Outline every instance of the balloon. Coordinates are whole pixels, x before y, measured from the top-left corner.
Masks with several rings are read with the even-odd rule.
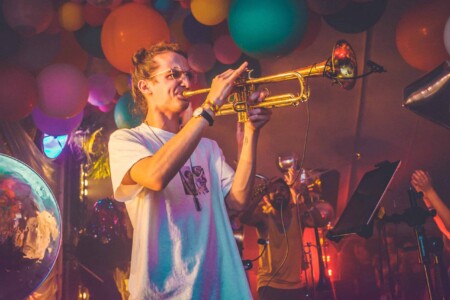
[[[261,67],[259,61],[255,58],[250,57],[244,54],[242,54],[238,61],[231,65],[225,65],[218,62],[215,65],[211,70],[205,73],[205,79],[207,86],[211,86],[212,81],[214,77],[220,74],[229,69],[235,69],[239,67],[244,61],[248,61],[248,68],[251,72],[251,76],[254,77],[259,77],[261,74]]]
[[[176,16],[172,18],[172,22],[169,24],[171,36],[171,40],[177,42],[181,46],[184,51],[188,50],[190,46],[190,42],[189,41],[184,34],[183,29],[183,27],[185,16],[181,17],[182,16],[178,17]]]
[[[96,6],[89,3],[87,3],[83,6],[82,11],[82,15],[84,19],[87,24],[94,27],[97,26],[101,26],[110,12],[109,10],[105,8],[100,6]]]
[[[450,55],[450,16],[447,20],[444,31],[444,41],[445,47],[446,49],[448,54]]]
[[[97,106],[100,111],[105,113],[111,111],[115,106],[117,104],[112,102],[106,105]]]
[[[202,73],[210,70],[214,65],[216,60],[213,49],[211,45],[206,43],[197,44],[193,45],[189,48],[188,55],[188,62],[190,66],[194,71]]]
[[[314,42],[318,35],[320,31],[322,23],[322,19],[321,16],[313,12],[310,12],[306,31],[304,36],[298,48],[299,50],[303,50],[307,48]]]
[[[143,4],[135,3],[128,3],[119,7],[108,16],[104,23],[101,34],[101,45],[106,58],[114,67],[123,72],[129,73],[132,67],[131,59],[136,50],[142,47],[146,47],[152,44],[162,41],[169,41],[170,35],[168,27],[163,17],[157,12],[148,6]]]
[[[192,14],[188,14],[185,18],[183,22],[183,32],[186,38],[192,43],[206,43],[211,40],[211,36],[212,30],[210,26],[203,25],[196,20]]]
[[[196,20],[202,24],[211,26],[212,25],[216,25],[222,22],[227,16],[229,8],[229,0],[191,0],[190,5],[191,11]]]
[[[4,65],[0,67],[0,120],[5,121],[17,121],[22,119],[29,115],[37,103],[38,91],[36,81],[32,74],[20,67],[9,65]]]
[[[327,15],[336,13],[343,9],[351,0],[307,0],[307,4],[310,9],[314,12],[320,15]],[[371,1],[373,0],[368,0]]]
[[[102,48],[101,43],[101,35],[102,27],[92,27],[88,25],[84,25],[81,29],[74,32],[74,35],[80,46],[89,54],[98,58],[105,58]]]
[[[62,28],[68,31],[75,31],[79,29],[83,26],[85,22],[83,16],[83,8],[81,4],[71,2],[67,2],[62,4],[58,11],[59,19],[60,24]]]
[[[22,40],[17,56],[17,63],[22,66],[31,71],[37,71],[49,65],[55,58],[59,50],[61,43],[61,39],[59,35],[53,35],[42,33]]]
[[[157,0],[153,1],[153,6],[156,11],[163,13],[169,13],[173,9],[175,5],[175,1],[169,0]],[[134,0],[134,2],[138,2],[139,1],[136,0]],[[146,3],[144,2],[140,2],[138,3]],[[138,0],[140,1],[144,1],[142,0]],[[145,0],[146,1],[148,2],[148,0]]]
[[[98,73],[100,74],[94,74],[88,77],[89,88],[89,92],[88,101],[91,104],[95,106],[103,106],[111,103],[116,93],[115,85],[114,84],[114,80],[110,77],[106,75]]]
[[[188,9],[190,6],[190,0],[180,0],[179,3],[180,1],[180,6],[185,9]]]
[[[83,73],[73,66],[66,64],[53,64],[43,69],[39,74],[37,78],[39,96],[38,99],[38,106],[46,115],[57,118],[68,118],[73,117],[82,111],[86,104],[88,99],[89,89],[87,80]]]
[[[61,45],[57,54],[53,62],[56,63],[60,63],[69,64],[77,68],[81,71],[84,71],[86,68],[88,60],[88,55],[85,50],[83,50],[75,38],[73,32],[63,31],[61,34]]]
[[[449,15],[448,5],[448,1],[444,0],[436,0],[434,1],[428,1],[420,3],[409,10],[401,17],[396,29],[396,45],[399,52],[402,57],[408,64],[417,69],[424,71],[430,71],[445,60],[449,59],[449,55],[446,50],[443,39],[445,25]]]
[[[276,1],[268,0],[243,0],[232,2],[229,12],[228,21],[230,33],[233,39],[242,51],[253,57],[263,57],[278,56],[287,54],[296,48],[302,40],[306,28],[308,16],[308,11],[304,1],[296,0],[280,0]]]
[[[215,40],[214,45],[214,54],[218,61],[224,64],[231,64],[236,62],[240,57],[242,53],[238,46],[234,42],[230,35],[223,35]]]
[[[224,35],[230,35],[228,27],[228,23],[226,19],[225,21],[224,21],[217,25],[212,27],[212,40],[214,41],[218,38]]]
[[[15,53],[16,53],[19,48],[20,42],[20,37],[18,33],[10,28],[11,27],[4,25],[6,24],[1,24],[0,29],[0,60],[7,58],[11,56]]]
[[[105,7],[107,7],[113,4],[113,0],[87,0],[87,3],[94,6]]]
[[[115,88],[117,92],[119,95],[123,95],[123,94],[131,89],[130,86],[130,79],[129,75],[125,74],[117,74],[114,78],[114,82]]]
[[[73,117],[69,118],[56,118],[48,116],[39,109],[39,107],[35,107],[32,113],[32,117],[33,121],[36,126],[40,131],[49,135],[56,136],[68,134],[79,127],[81,123],[83,118],[84,112],[82,111]]]
[[[59,15],[55,13],[53,16],[51,21],[49,25],[44,32],[45,33],[52,35],[59,34],[63,31],[61,26],[59,22]]]
[[[136,116],[132,113],[134,105],[134,102],[132,97],[131,92],[127,92],[122,96],[120,97],[115,107],[114,112],[114,117],[115,123],[118,128],[132,128],[137,126],[142,123],[142,120]]]
[[[52,19],[54,12],[52,2],[49,0],[3,0],[3,13],[6,21],[9,26],[23,36],[31,36],[43,32],[49,25]]]
[[[324,20],[332,27],[338,31],[345,33],[359,33],[365,31],[374,25],[381,17],[387,5],[387,0],[375,0],[363,3],[351,2],[338,12],[334,14],[324,16]]]

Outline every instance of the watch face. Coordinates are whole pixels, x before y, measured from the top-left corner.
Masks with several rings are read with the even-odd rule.
[[[199,117],[203,111],[203,108],[201,107],[196,108],[193,112],[193,116],[195,117]]]

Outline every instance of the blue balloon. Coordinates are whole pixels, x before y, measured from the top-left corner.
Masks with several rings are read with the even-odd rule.
[[[212,27],[204,25],[197,21],[192,14],[188,14],[185,18],[183,22],[183,32],[185,36],[190,42],[194,44],[201,43],[207,43],[211,42],[212,31]]]
[[[132,97],[131,92],[125,92],[119,99],[115,106],[114,113],[114,118],[117,128],[132,128],[137,126],[141,124],[142,122],[141,118],[133,113],[134,102]]]
[[[294,50],[301,42],[306,31],[308,19],[308,11],[307,6],[304,0],[240,0],[231,2],[228,18],[229,32],[235,42],[241,50],[250,56],[259,58],[268,57],[274,57],[286,55]]]

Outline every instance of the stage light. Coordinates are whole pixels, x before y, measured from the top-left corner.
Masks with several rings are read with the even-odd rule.
[[[54,136],[44,134],[44,136],[42,140],[42,146],[44,154],[49,158],[54,159],[58,157],[61,153],[67,143],[68,137],[68,135]]]

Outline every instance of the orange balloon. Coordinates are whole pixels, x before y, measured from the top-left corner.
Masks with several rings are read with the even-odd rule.
[[[147,47],[155,43],[162,41],[169,41],[170,37],[169,29],[165,20],[158,12],[146,5],[134,2],[125,4],[112,11],[106,19],[103,25],[101,35],[101,45],[106,58],[114,67],[123,72],[129,73],[132,67],[131,59],[136,50],[143,47]]]
[[[449,14],[449,5],[448,0],[436,0],[422,2],[406,12],[401,18],[396,29],[396,42],[397,48],[401,56],[408,64],[417,69],[424,71],[430,71],[446,60],[450,58],[449,54],[446,51],[443,38],[445,24]]]

